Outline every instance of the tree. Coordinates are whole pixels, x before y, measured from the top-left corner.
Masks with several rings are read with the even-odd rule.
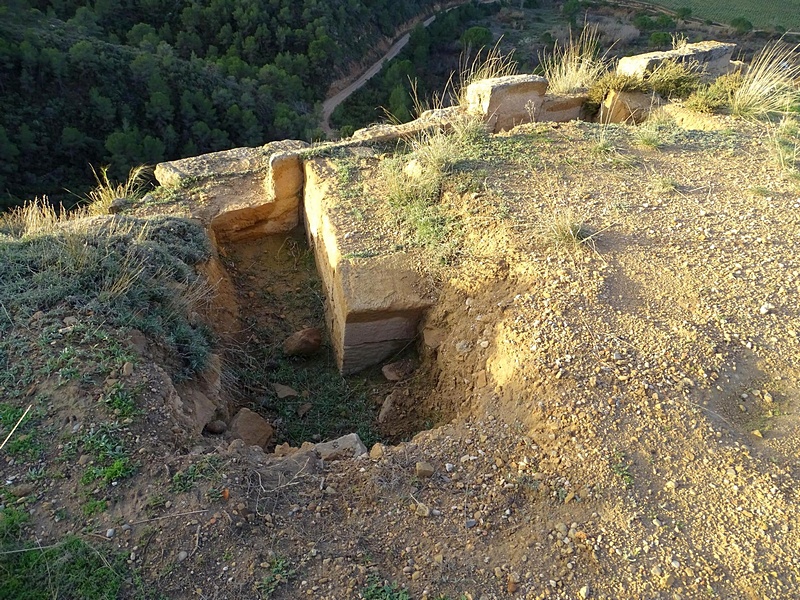
[[[677,17],[682,20],[686,20],[690,18],[692,14],[692,10],[689,6],[685,6],[677,9],[676,14]]]
[[[738,17],[731,20],[730,24],[735,29],[738,34],[743,34],[748,32],[753,29],[753,25],[750,21],[743,17]]]
[[[666,32],[655,32],[650,35],[649,40],[649,46],[656,48],[662,48],[669,47],[672,41],[672,37],[670,33]]]
[[[412,116],[410,110],[410,97],[408,92],[403,86],[398,84],[392,91],[389,98],[389,104],[388,111],[394,119],[400,122],[407,122],[411,120]]]
[[[466,49],[470,49],[476,51],[482,48],[490,46],[492,44],[493,38],[491,31],[487,28],[478,26],[468,28],[461,37],[462,46]]]

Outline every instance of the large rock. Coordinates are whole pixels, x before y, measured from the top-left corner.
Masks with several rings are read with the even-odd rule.
[[[255,445],[264,448],[269,444],[272,439],[274,433],[274,429],[266,420],[256,413],[246,408],[242,408],[234,417],[230,425],[230,431],[233,436],[241,439],[249,446]]]
[[[651,94],[640,92],[621,92],[612,90],[601,105],[599,119],[600,123],[620,123],[637,124],[643,122],[653,110],[663,104],[663,100],[656,94]]]
[[[583,107],[589,97],[584,94],[577,94],[573,95],[546,95],[539,113],[535,115],[535,120],[543,122],[566,122],[580,119],[583,115]]]
[[[450,130],[452,121],[463,118],[463,112],[460,106],[450,107],[425,111],[416,119],[407,123],[397,124],[383,124],[375,125],[355,131],[351,138],[350,143],[354,142],[366,144],[384,142],[414,137],[427,130],[436,129]]]
[[[482,117],[491,131],[495,132],[509,129],[519,124],[533,121],[541,110],[548,84],[545,78],[534,75],[516,75],[476,81],[468,86],[466,94],[469,113]]]
[[[696,62],[705,69],[706,76],[713,78],[728,72],[730,68],[731,55],[737,44],[712,41],[704,41],[692,44],[687,44],[680,48],[666,51],[654,52],[628,57],[621,58],[618,63],[617,72],[624,75],[643,77],[647,72],[651,72],[666,60],[674,60],[687,63]]]
[[[354,458],[367,453],[366,448],[356,433],[351,433],[334,440],[327,442],[319,443],[314,446],[314,450],[322,460],[332,461],[347,458]]]
[[[190,197],[189,210],[211,228],[218,240],[228,241],[287,231],[298,225],[303,182],[302,161],[298,153],[309,146],[304,141],[286,140],[255,148],[238,148],[156,165],[155,176],[162,186],[179,190]]]

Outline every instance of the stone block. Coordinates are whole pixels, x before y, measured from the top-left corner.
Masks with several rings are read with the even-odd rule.
[[[264,448],[269,444],[272,439],[274,431],[272,426],[262,417],[256,413],[246,408],[241,408],[234,417],[230,425],[230,431],[233,436],[242,439],[249,446],[257,446]]]
[[[265,189],[268,197],[272,198],[277,202],[284,201],[288,199],[300,198],[304,184],[303,161],[297,150],[293,152],[287,151],[273,154],[269,160],[269,170],[265,180]]]
[[[664,102],[658,95],[639,92],[621,92],[611,90],[600,107],[599,119],[600,123],[621,123],[636,124],[645,121],[652,110],[661,106]]]
[[[476,81],[468,86],[466,95],[469,113],[481,116],[487,124],[490,131],[495,132],[509,129],[521,123],[531,122],[541,109],[548,84],[545,78],[534,75],[516,75]]]
[[[652,52],[634,56],[621,58],[618,63],[617,72],[624,75],[643,77],[645,73],[653,71],[659,65],[666,60],[675,60],[681,62],[696,62],[704,68],[707,77],[714,78],[729,71],[732,54],[737,44],[712,41],[704,41],[692,44],[687,44],[680,48],[658,52]]]
[[[356,433],[350,433],[339,438],[328,442],[319,443],[314,446],[314,450],[322,460],[326,460],[330,461],[348,458],[355,458],[367,453],[367,449]]]
[[[213,232],[216,239],[223,242],[232,241],[288,231],[298,225],[303,182],[302,161],[298,152],[309,145],[303,141],[285,140],[254,148],[239,148],[158,164],[154,174],[162,186],[180,189],[191,196],[190,208],[192,215],[201,219]]]
[[[541,122],[566,122],[581,119],[584,105],[588,98],[585,94],[572,95],[556,96],[546,95],[540,110],[535,116],[535,120]]]
[[[463,118],[463,110],[458,106],[450,107],[425,111],[419,118],[409,122],[395,125],[387,124],[375,125],[355,131],[349,141],[365,144],[391,141],[415,136],[424,131],[437,128],[448,130],[453,120]]]
[[[341,372],[345,374],[353,373],[380,362],[414,340],[421,317],[433,301],[421,291],[425,289],[419,275],[406,263],[407,257],[401,253],[363,258],[351,258],[341,249],[347,244],[345,234],[351,231],[337,225],[337,206],[343,190],[332,162],[324,157],[307,160],[305,166],[304,216],[310,244],[314,250],[318,269],[325,288],[326,306],[326,319],[334,352]]]

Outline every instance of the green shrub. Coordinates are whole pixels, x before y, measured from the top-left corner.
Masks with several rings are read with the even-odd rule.
[[[738,17],[731,20],[730,25],[735,29],[737,33],[742,34],[753,30],[753,25],[750,21],[743,17]]]
[[[598,79],[587,91],[588,98],[585,107],[590,114],[596,114],[609,92],[614,91],[640,92],[647,91],[647,87],[642,79],[634,76],[626,75],[613,72],[609,72]]]
[[[696,63],[689,63],[672,60],[665,60],[655,69],[646,75],[644,83],[648,89],[653,91],[665,98],[685,98],[697,90],[700,84],[700,66]]]
[[[743,85],[743,78],[741,74],[737,72],[724,75],[718,78],[710,84],[702,87],[698,89],[688,97],[685,103],[686,107],[701,113],[716,113],[730,108],[732,95]]]
[[[666,32],[655,32],[650,35],[648,43],[650,47],[657,48],[665,48],[670,46],[672,42],[672,37],[670,33]]]

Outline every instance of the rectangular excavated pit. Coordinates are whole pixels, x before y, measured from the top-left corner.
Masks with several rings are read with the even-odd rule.
[[[377,256],[351,255],[352,245],[348,238],[356,233],[342,216],[342,200],[353,193],[341,179],[330,158],[305,158],[302,151],[308,146],[300,141],[273,142],[258,148],[240,148],[157,165],[156,176],[162,185],[183,197],[190,214],[205,223],[217,244],[237,243],[267,235],[289,232],[303,220],[308,240],[314,251],[318,272],[324,284],[326,320],[339,369],[345,375],[381,362],[414,341],[421,315],[432,303],[424,291],[419,277],[407,264],[407,255],[385,249]],[[340,150],[357,157],[359,149]]]

